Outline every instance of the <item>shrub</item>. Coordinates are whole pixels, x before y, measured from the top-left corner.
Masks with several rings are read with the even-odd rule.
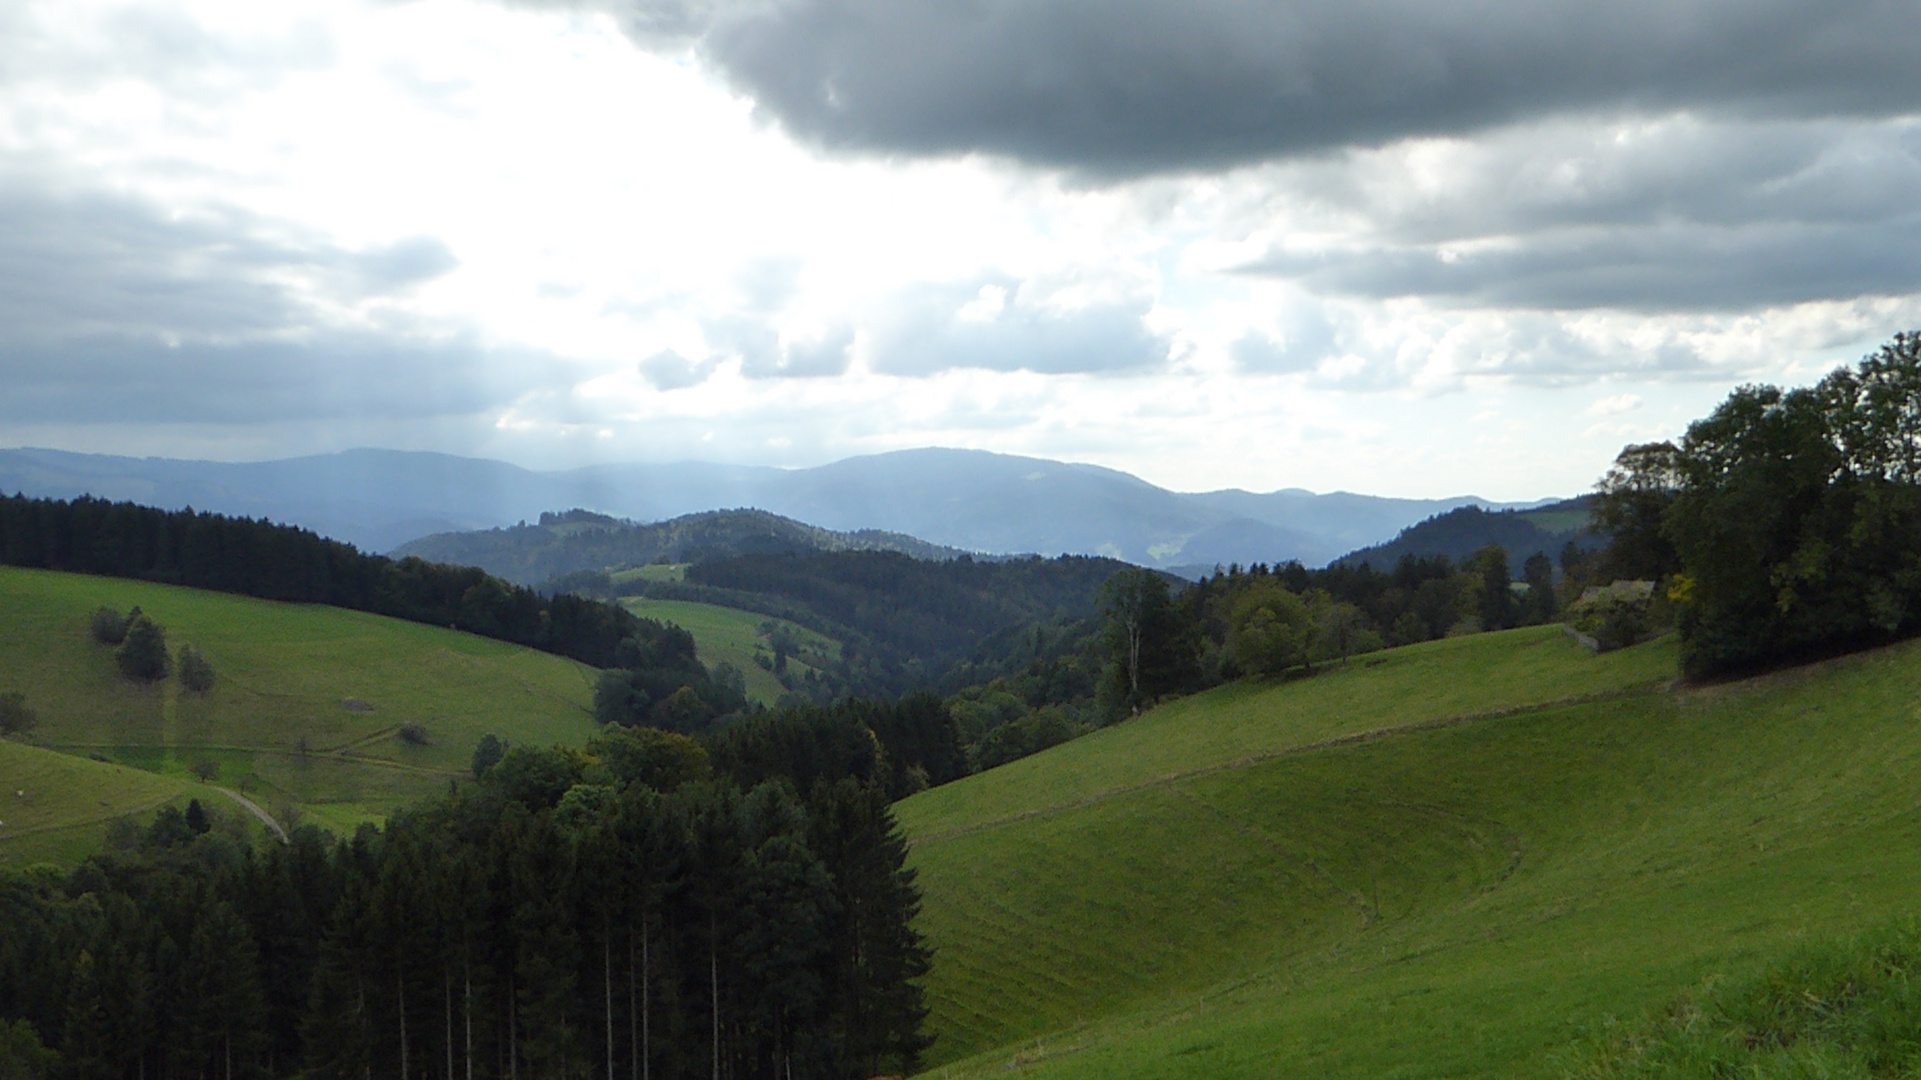
[[[424,726],[416,722],[409,721],[401,724],[398,731],[398,736],[403,743],[415,746],[424,746],[429,744],[428,732]]]
[[[211,665],[198,650],[190,645],[182,647],[178,664],[181,683],[186,690],[203,693],[211,689],[215,681],[215,674]]]
[[[490,768],[504,757],[507,746],[495,735],[490,733],[483,736],[476,747],[471,763],[471,772],[477,780]]]
[[[23,733],[32,729],[38,720],[34,712],[27,704],[24,692],[9,692],[0,695],[0,735],[11,735]]]
[[[119,645],[124,641],[128,628],[127,618],[111,608],[102,605],[93,615],[91,621],[91,634],[96,642],[108,645]]]
[[[167,652],[164,629],[143,615],[135,615],[129,621],[125,638],[117,653],[118,664],[123,674],[130,678],[145,681],[155,681],[165,678],[170,672],[171,662]]]
[[[1564,613],[1570,625],[1594,638],[1602,652],[1623,648],[1647,639],[1659,630],[1659,605],[1654,582],[1621,580],[1606,586],[1590,586]]]

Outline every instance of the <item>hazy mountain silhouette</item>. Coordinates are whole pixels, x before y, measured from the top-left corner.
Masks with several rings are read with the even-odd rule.
[[[1303,491],[1175,493],[1114,469],[977,451],[926,448],[859,457],[795,470],[696,462],[599,466],[539,472],[500,462],[421,452],[362,450],[257,463],[228,463],[22,449],[0,451],[0,492],[56,497],[88,494],[170,508],[185,506],[293,523],[377,552],[429,535],[536,521],[541,513],[580,508],[644,523],[720,508],[753,507],[840,532],[877,528],[960,549],[994,553],[1103,554],[1143,564],[1173,568],[1297,559],[1318,566],[1357,548],[1390,540],[1404,527],[1462,505],[1497,506],[1470,496],[1431,501]]]

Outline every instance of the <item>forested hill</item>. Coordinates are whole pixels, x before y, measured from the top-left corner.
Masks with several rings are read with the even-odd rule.
[[[691,565],[680,582],[634,581],[620,587],[623,594],[706,602],[788,618],[849,643],[844,660],[853,660],[853,689],[895,693],[920,686],[997,634],[1024,627],[1082,622],[1096,617],[1103,585],[1126,563],[1099,557],[1077,556],[981,561],[966,557],[941,561],[918,560],[896,552],[816,552],[750,555]],[[863,687],[862,679],[881,681]]]
[[[1508,551],[1510,567],[1517,568],[1530,556],[1539,552],[1555,559],[1570,541],[1585,549],[1604,547],[1604,540],[1589,531],[1592,496],[1583,496],[1531,510],[1486,510],[1477,506],[1465,506],[1427,519],[1406,528],[1392,541],[1356,550],[1334,561],[1333,566],[1358,567],[1365,562],[1382,571],[1395,566],[1403,557],[1430,558],[1442,555],[1459,564],[1476,551],[1491,544]]]
[[[637,523],[577,509],[563,513],[543,513],[537,523],[478,531],[437,534],[402,545],[393,554],[459,565],[472,565],[519,584],[535,586],[578,572],[640,566],[656,562],[691,563],[742,556],[808,552],[891,551],[926,560],[952,559],[963,552],[901,534],[869,529],[840,533],[760,510],[742,509],[695,513],[656,523]]]
[[[604,668],[617,665],[623,641],[640,644],[643,655],[673,659],[675,668],[699,669],[692,639],[682,630],[638,617],[616,605],[570,595],[545,597],[472,568],[374,556],[300,528],[189,510],[174,511],[88,498],[69,501],[0,497],[0,564],[122,577],[215,590],[271,600],[324,604],[453,628],[550,652]]]

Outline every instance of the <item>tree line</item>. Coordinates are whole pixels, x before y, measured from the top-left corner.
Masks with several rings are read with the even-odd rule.
[[[364,554],[353,547],[295,527],[190,510],[171,511],[86,497],[69,501],[16,497],[0,498],[0,564],[123,577],[227,592],[272,600],[324,604],[457,629],[550,652],[602,668],[616,667],[621,641],[632,638],[698,667],[692,638],[680,630],[634,616],[617,605],[565,594],[548,597],[470,568]]]
[[[912,1069],[926,1044],[920,988],[930,954],[911,925],[919,897],[884,790],[850,777],[817,779],[804,796],[785,772],[743,785],[686,737],[612,728],[581,751],[499,748],[477,783],[335,842],[311,826],[294,830],[290,843],[256,850],[197,805],[162,811],[144,831],[124,822],[111,849],[63,876],[47,868],[0,876],[0,1060],[24,1077],[231,1080],[300,1074],[322,1080],[601,1077],[608,1079],[859,1077]]]
[[[1276,676],[1391,646],[1549,621],[1558,606],[1553,562],[1540,551],[1525,560],[1521,583],[1512,582],[1507,551],[1488,544],[1458,566],[1446,556],[1404,556],[1387,572],[1365,563],[1309,570],[1298,562],[1221,569],[1176,593],[1164,575],[1136,568],[1116,574],[1104,590],[1102,644],[1106,657],[1096,694],[1101,715],[1109,720],[1131,713],[1159,699],[1192,692],[1245,676]]]
[[[1857,364],[1837,369],[1811,387],[1789,390],[1769,385],[1739,386],[1708,416],[1691,424],[1679,441],[1628,446],[1599,484],[1595,520],[1614,537],[1606,557],[1615,576],[1656,580],[1673,605],[1685,672],[1694,677],[1734,673],[1909,636],[1921,625],[1921,415],[1921,333],[1902,333]]]

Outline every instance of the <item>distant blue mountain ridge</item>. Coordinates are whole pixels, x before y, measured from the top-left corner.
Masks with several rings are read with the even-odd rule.
[[[511,526],[547,512],[580,509],[648,523],[704,511],[752,507],[836,531],[883,530],[962,550],[994,554],[1097,554],[1190,574],[1233,563],[1299,561],[1317,567],[1357,549],[1390,541],[1408,526],[1459,507],[1529,508],[1553,502],[1497,503],[1471,496],[1429,500],[1301,491],[1175,493],[1115,469],[979,451],[930,448],[860,456],[812,468],[788,469],[698,462],[604,465],[552,471],[534,471],[503,462],[434,453],[367,449],[271,461],[239,463],[98,455],[29,448],[0,451],[0,493],[69,499],[85,494],[167,508],[187,507],[296,524],[371,551],[386,552],[429,535]]]

